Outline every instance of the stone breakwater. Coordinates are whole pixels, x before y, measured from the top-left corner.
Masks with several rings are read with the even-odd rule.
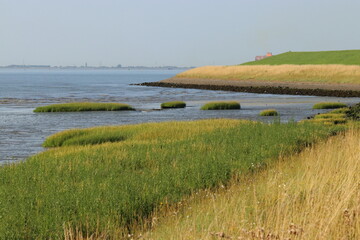
[[[180,88],[196,89],[213,90],[229,91],[238,92],[243,92],[265,94],[274,94],[297,95],[321,96],[344,97],[360,97],[360,91],[356,90],[336,89],[309,88],[302,88],[278,86],[250,86],[228,85],[224,85],[185,83],[165,82],[162,81],[158,82],[146,82],[133,85],[150,86],[157,87]]]

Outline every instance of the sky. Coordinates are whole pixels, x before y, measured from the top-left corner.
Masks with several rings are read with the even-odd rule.
[[[263,55],[267,52],[278,54],[289,51],[310,51],[360,49],[360,0],[354,0],[148,0],[0,0],[0,65],[21,64],[43,64],[55,66],[82,65],[86,63],[90,66],[115,66],[119,64],[126,66],[140,65],[145,66],[193,66],[216,65],[232,65],[254,60],[255,55]]]

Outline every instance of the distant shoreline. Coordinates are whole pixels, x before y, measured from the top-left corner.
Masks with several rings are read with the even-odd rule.
[[[66,69],[75,70],[186,70],[194,68],[195,67],[188,67],[166,66],[150,67],[142,66],[135,66],[113,67],[103,66],[99,67],[89,66],[90,67],[80,66],[38,66],[36,65],[32,66],[28,66],[15,65],[11,66],[0,66],[0,69],[11,69],[9,70],[16,69],[26,70],[29,69],[52,70],[63,70],[61,69],[68,70]]]
[[[285,82],[287,83],[275,82],[265,82],[246,80],[238,81],[215,79],[200,79],[180,78],[175,77],[156,82],[147,82],[136,85],[147,86],[179,88],[199,89],[210,90],[217,90],[239,92],[244,92],[264,94],[274,94],[297,95],[322,96],[345,97],[360,97],[360,85],[350,84],[341,84],[297,83]]]

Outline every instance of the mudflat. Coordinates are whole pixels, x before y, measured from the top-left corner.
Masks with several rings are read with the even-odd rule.
[[[233,80],[211,79],[202,79],[180,78],[175,77],[166,79],[159,82],[166,83],[182,84],[205,85],[225,86],[248,87],[277,87],[299,89],[314,89],[335,90],[343,90],[360,91],[360,84],[351,84],[329,83],[302,82],[285,82],[269,81],[247,80]]]

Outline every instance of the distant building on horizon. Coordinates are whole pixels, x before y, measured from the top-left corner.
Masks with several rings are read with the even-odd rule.
[[[257,56],[255,57],[255,61],[261,60],[269,57],[273,56],[271,52],[267,52],[267,54],[263,56]]]

